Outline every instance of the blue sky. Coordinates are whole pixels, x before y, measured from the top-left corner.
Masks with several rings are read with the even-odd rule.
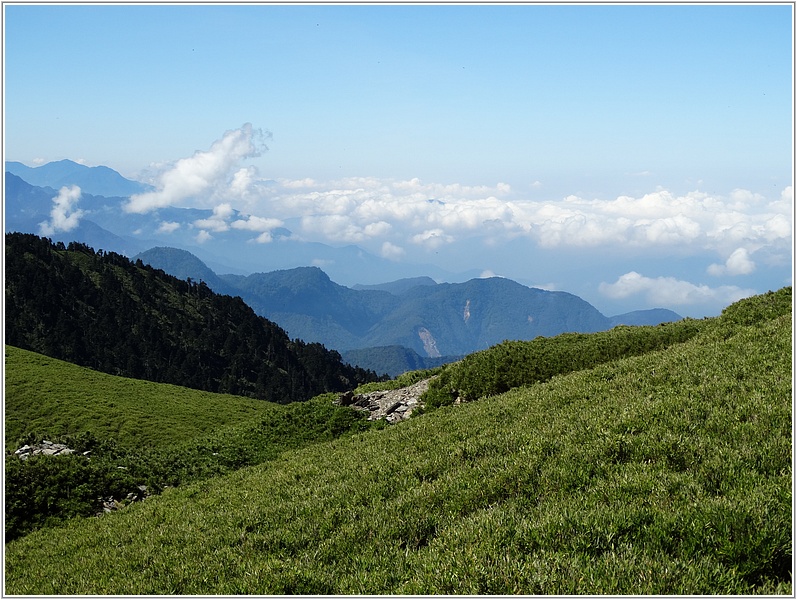
[[[221,223],[228,205],[259,219],[262,235],[278,221],[304,240],[336,244],[355,243],[392,261],[437,263],[454,272],[474,268],[533,284],[576,292],[600,307],[664,305],[684,314],[714,313],[736,296],[790,284],[793,158],[792,5],[612,5],[398,6],[14,5],[4,5],[4,158],[32,165],[65,158],[110,166],[128,177],[151,181],[163,194],[140,199],[139,210],[172,204],[218,208]],[[223,244],[225,225],[204,229],[194,225],[205,242]],[[188,176],[208,184],[185,188]]]

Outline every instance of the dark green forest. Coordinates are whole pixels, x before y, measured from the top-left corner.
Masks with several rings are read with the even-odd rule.
[[[113,252],[96,251],[82,243],[72,242],[68,246],[30,234],[6,234],[6,343],[106,373],[222,393],[227,393],[284,403],[305,400],[324,392],[349,390],[362,383],[379,379],[375,373],[343,363],[340,354],[316,343],[293,340],[276,324],[258,315],[238,297],[216,294],[203,281],[182,280]]]

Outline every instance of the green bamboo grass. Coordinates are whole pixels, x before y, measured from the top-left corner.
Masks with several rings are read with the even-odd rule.
[[[688,341],[639,356],[613,361],[472,403],[442,408],[380,431],[368,431],[284,453],[272,461],[175,489],[107,517],[74,520],[64,527],[41,530],[6,544],[6,594],[736,594],[792,594],[791,315],[752,309],[749,302]]]

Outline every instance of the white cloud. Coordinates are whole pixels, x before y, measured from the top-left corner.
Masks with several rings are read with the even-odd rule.
[[[387,234],[392,228],[390,224],[385,221],[380,221],[368,224],[363,228],[363,232],[367,237],[372,238],[377,237],[381,237]]]
[[[80,187],[73,185],[60,188],[58,195],[52,199],[53,203],[53,207],[50,213],[50,220],[39,223],[40,232],[42,236],[48,236],[60,231],[71,231],[78,226],[81,218],[85,213],[81,210],[74,207],[80,200],[82,195]]]
[[[194,221],[193,225],[198,228],[209,230],[216,232],[223,232],[229,229],[228,219],[233,215],[234,211],[230,203],[223,203],[213,207],[213,212],[211,217],[207,219],[201,219]]]
[[[198,243],[202,244],[208,241],[214,237],[206,230],[201,230],[196,236],[195,238]]]
[[[306,178],[299,180],[286,180],[284,179],[279,181],[282,187],[289,189],[315,188],[319,185],[314,179],[310,178]]]
[[[529,287],[541,289],[548,291],[561,291],[561,285],[557,283],[551,282],[545,283],[535,283]]]
[[[729,256],[724,265],[717,264],[713,264],[708,267],[707,272],[713,276],[729,275],[733,276],[738,275],[746,275],[751,273],[755,270],[756,266],[755,262],[750,259],[747,249],[739,247]]]
[[[603,282],[599,286],[599,292],[610,299],[622,299],[641,294],[645,295],[648,303],[652,305],[667,306],[673,306],[717,302],[728,304],[755,294],[755,290],[740,288],[736,286],[722,286],[714,288],[704,285],[698,285],[671,277],[662,277],[650,278],[633,271],[619,277],[615,283],[611,284]]]
[[[445,244],[454,242],[453,236],[448,235],[441,229],[430,229],[415,235],[411,238],[411,241],[416,244],[424,246],[428,249],[434,250]]]
[[[696,191],[678,195],[662,188],[636,197],[622,196],[609,200],[588,199],[572,195],[557,201],[525,199],[504,183],[491,186],[427,183],[418,179],[400,180],[370,178],[349,178],[328,182],[313,180],[280,180],[270,187],[253,210],[265,210],[280,220],[298,219],[295,235],[302,238],[330,242],[373,244],[372,251],[378,252],[385,241],[400,246],[408,240],[431,252],[455,240],[479,237],[496,246],[521,236],[528,237],[543,248],[624,248],[631,252],[675,251],[681,256],[717,253],[727,256],[740,246],[752,251],[767,245],[777,245],[780,253],[787,252],[791,235],[790,188],[769,203],[756,193],[738,189],[724,197]]]
[[[392,226],[384,220],[374,222],[358,223],[356,218],[346,214],[328,214],[326,215],[309,215],[301,218],[301,225],[303,232],[311,234],[319,234],[331,241],[350,243],[357,243],[376,238],[381,239],[391,230]]]
[[[257,173],[257,169],[251,166],[237,170],[233,175],[229,188],[228,193],[233,196],[239,198],[245,198],[252,193]]]
[[[273,241],[273,237],[270,231],[264,231],[253,240],[256,242],[262,244],[269,243]]]
[[[381,252],[381,256],[388,259],[393,260],[397,260],[406,254],[405,250],[401,247],[391,243],[391,242],[386,241],[382,243]]]
[[[660,188],[644,194],[607,199],[593,199],[572,195],[559,199],[531,199],[502,181],[491,185],[429,182],[416,178],[401,180],[355,176],[324,182],[312,178],[264,180],[244,160],[258,155],[257,132],[250,124],[226,133],[208,149],[166,167],[154,179],[157,191],[132,197],[126,210],[138,213],[169,205],[215,207],[213,217],[195,222],[193,226],[215,235],[234,229],[256,232],[261,243],[271,241],[273,229],[287,223],[297,239],[330,243],[363,244],[370,252],[386,254],[397,260],[412,254],[438,251],[443,245],[477,239],[494,248],[523,236],[544,249],[610,249],[631,253],[673,252],[681,256],[727,256],[727,262],[708,267],[713,274],[743,274],[756,267],[750,256],[754,253],[761,264],[789,259],[791,252],[793,190],[789,187],[771,199],[751,190],[735,189],[723,195],[695,191],[679,194]],[[536,180],[531,185],[537,197],[542,184]],[[748,255],[732,254],[743,247]],[[232,207],[243,213],[234,218]]]
[[[240,160],[260,155],[256,139],[263,135],[248,123],[238,129],[226,132],[221,139],[214,142],[208,151],[197,151],[191,157],[178,160],[172,167],[162,172],[156,179],[156,191],[131,196],[125,207],[126,211],[134,213],[145,213],[159,208],[181,204],[191,200],[195,206],[202,198],[211,197],[222,188],[239,196],[245,191],[241,187],[250,183],[254,173],[247,169],[237,169]]]
[[[180,223],[176,222],[169,222],[163,221],[160,225],[157,230],[158,233],[171,233],[180,228]]]
[[[265,218],[253,215],[249,215],[246,219],[239,219],[232,222],[230,226],[235,229],[242,230],[246,230],[258,232],[268,232],[284,225],[282,220],[271,218]]]

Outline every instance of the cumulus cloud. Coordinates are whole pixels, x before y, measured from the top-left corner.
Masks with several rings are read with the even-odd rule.
[[[158,233],[171,233],[175,231],[181,227],[180,223],[176,222],[172,222],[162,221],[160,225],[157,230]]]
[[[246,219],[239,219],[232,222],[230,226],[234,229],[258,232],[268,232],[284,225],[282,220],[270,218],[265,218],[253,215],[248,215]]]
[[[401,247],[390,242],[386,241],[382,243],[381,252],[381,256],[388,259],[393,260],[398,260],[406,254],[405,250]]]
[[[728,258],[724,265],[718,264],[713,264],[708,267],[707,272],[712,275],[716,276],[729,275],[733,276],[740,275],[746,275],[751,273],[755,270],[756,266],[755,262],[750,259],[747,249],[743,248],[737,248]]]
[[[215,141],[207,151],[196,151],[193,156],[178,160],[175,164],[158,175],[155,180],[156,190],[151,192],[131,196],[124,210],[133,213],[145,213],[159,208],[178,205],[191,199],[196,204],[201,198],[211,197],[222,188],[232,194],[242,196],[255,174],[250,168],[239,169],[240,162],[244,159],[259,156],[261,147],[258,141],[264,134],[247,123],[240,128],[226,132],[220,140]]]
[[[349,177],[325,182],[313,178],[262,180],[254,167],[246,165],[246,159],[259,155],[261,134],[249,124],[227,132],[209,148],[161,169],[152,192],[131,197],[126,210],[137,213],[173,205],[213,208],[213,216],[193,222],[194,228],[221,238],[236,230],[253,232],[261,243],[272,241],[274,229],[288,223],[296,238],[331,243],[361,244],[373,252],[398,260],[411,253],[439,251],[445,245],[474,239],[493,247],[521,237],[544,249],[620,249],[632,253],[677,252],[680,256],[709,254],[726,257],[726,262],[709,266],[710,274],[741,275],[754,270],[753,253],[762,265],[791,257],[793,191],[790,186],[773,198],[746,189],[735,189],[724,195],[695,191],[677,194],[661,187],[642,195],[622,195],[612,199],[598,199],[579,196],[539,199],[540,181],[530,184],[537,199],[532,199],[503,182],[488,185],[430,182],[415,178],[401,180],[372,177]]]
[[[82,195],[80,187],[74,185],[72,186],[65,186],[60,189],[58,195],[52,199],[53,205],[50,214],[50,220],[39,223],[39,227],[41,235],[48,236],[60,231],[67,232],[76,228],[79,224],[81,218],[85,213],[81,210],[74,207],[80,200]]]
[[[213,237],[209,232],[205,230],[201,230],[196,236],[195,238],[198,243],[203,244],[213,238]]]
[[[479,238],[486,244],[498,245],[519,237],[525,237],[543,248],[626,248],[631,252],[664,250],[696,255],[710,252],[729,256],[736,248],[745,247],[750,253],[768,245],[781,254],[789,252],[792,231],[791,220],[790,188],[770,202],[759,194],[737,188],[724,197],[696,191],[678,195],[662,188],[640,196],[621,196],[610,200],[585,198],[573,195],[557,200],[531,200],[501,182],[493,186],[428,183],[419,179],[397,180],[363,177],[323,182],[312,179],[275,181],[260,201],[276,219],[297,220],[296,236],[328,242],[370,244],[373,251],[379,252],[385,241],[400,247],[407,242],[432,252],[456,240]],[[732,262],[730,269],[742,269]]]
[[[740,288],[736,286],[722,286],[714,288],[704,285],[698,285],[671,277],[660,277],[652,278],[644,276],[633,270],[619,277],[615,283],[600,283],[599,288],[600,293],[611,299],[622,299],[641,294],[645,295],[648,303],[652,305],[672,306],[718,302],[729,304],[755,294],[755,290]]]
[[[198,228],[218,232],[223,232],[229,229],[228,219],[233,215],[234,211],[230,203],[222,203],[213,208],[212,217],[205,219],[201,219],[194,221],[193,225]]]
[[[427,230],[415,235],[410,239],[413,243],[424,246],[428,249],[436,249],[445,244],[451,243],[454,241],[454,237],[445,233],[443,230],[438,228]]]

